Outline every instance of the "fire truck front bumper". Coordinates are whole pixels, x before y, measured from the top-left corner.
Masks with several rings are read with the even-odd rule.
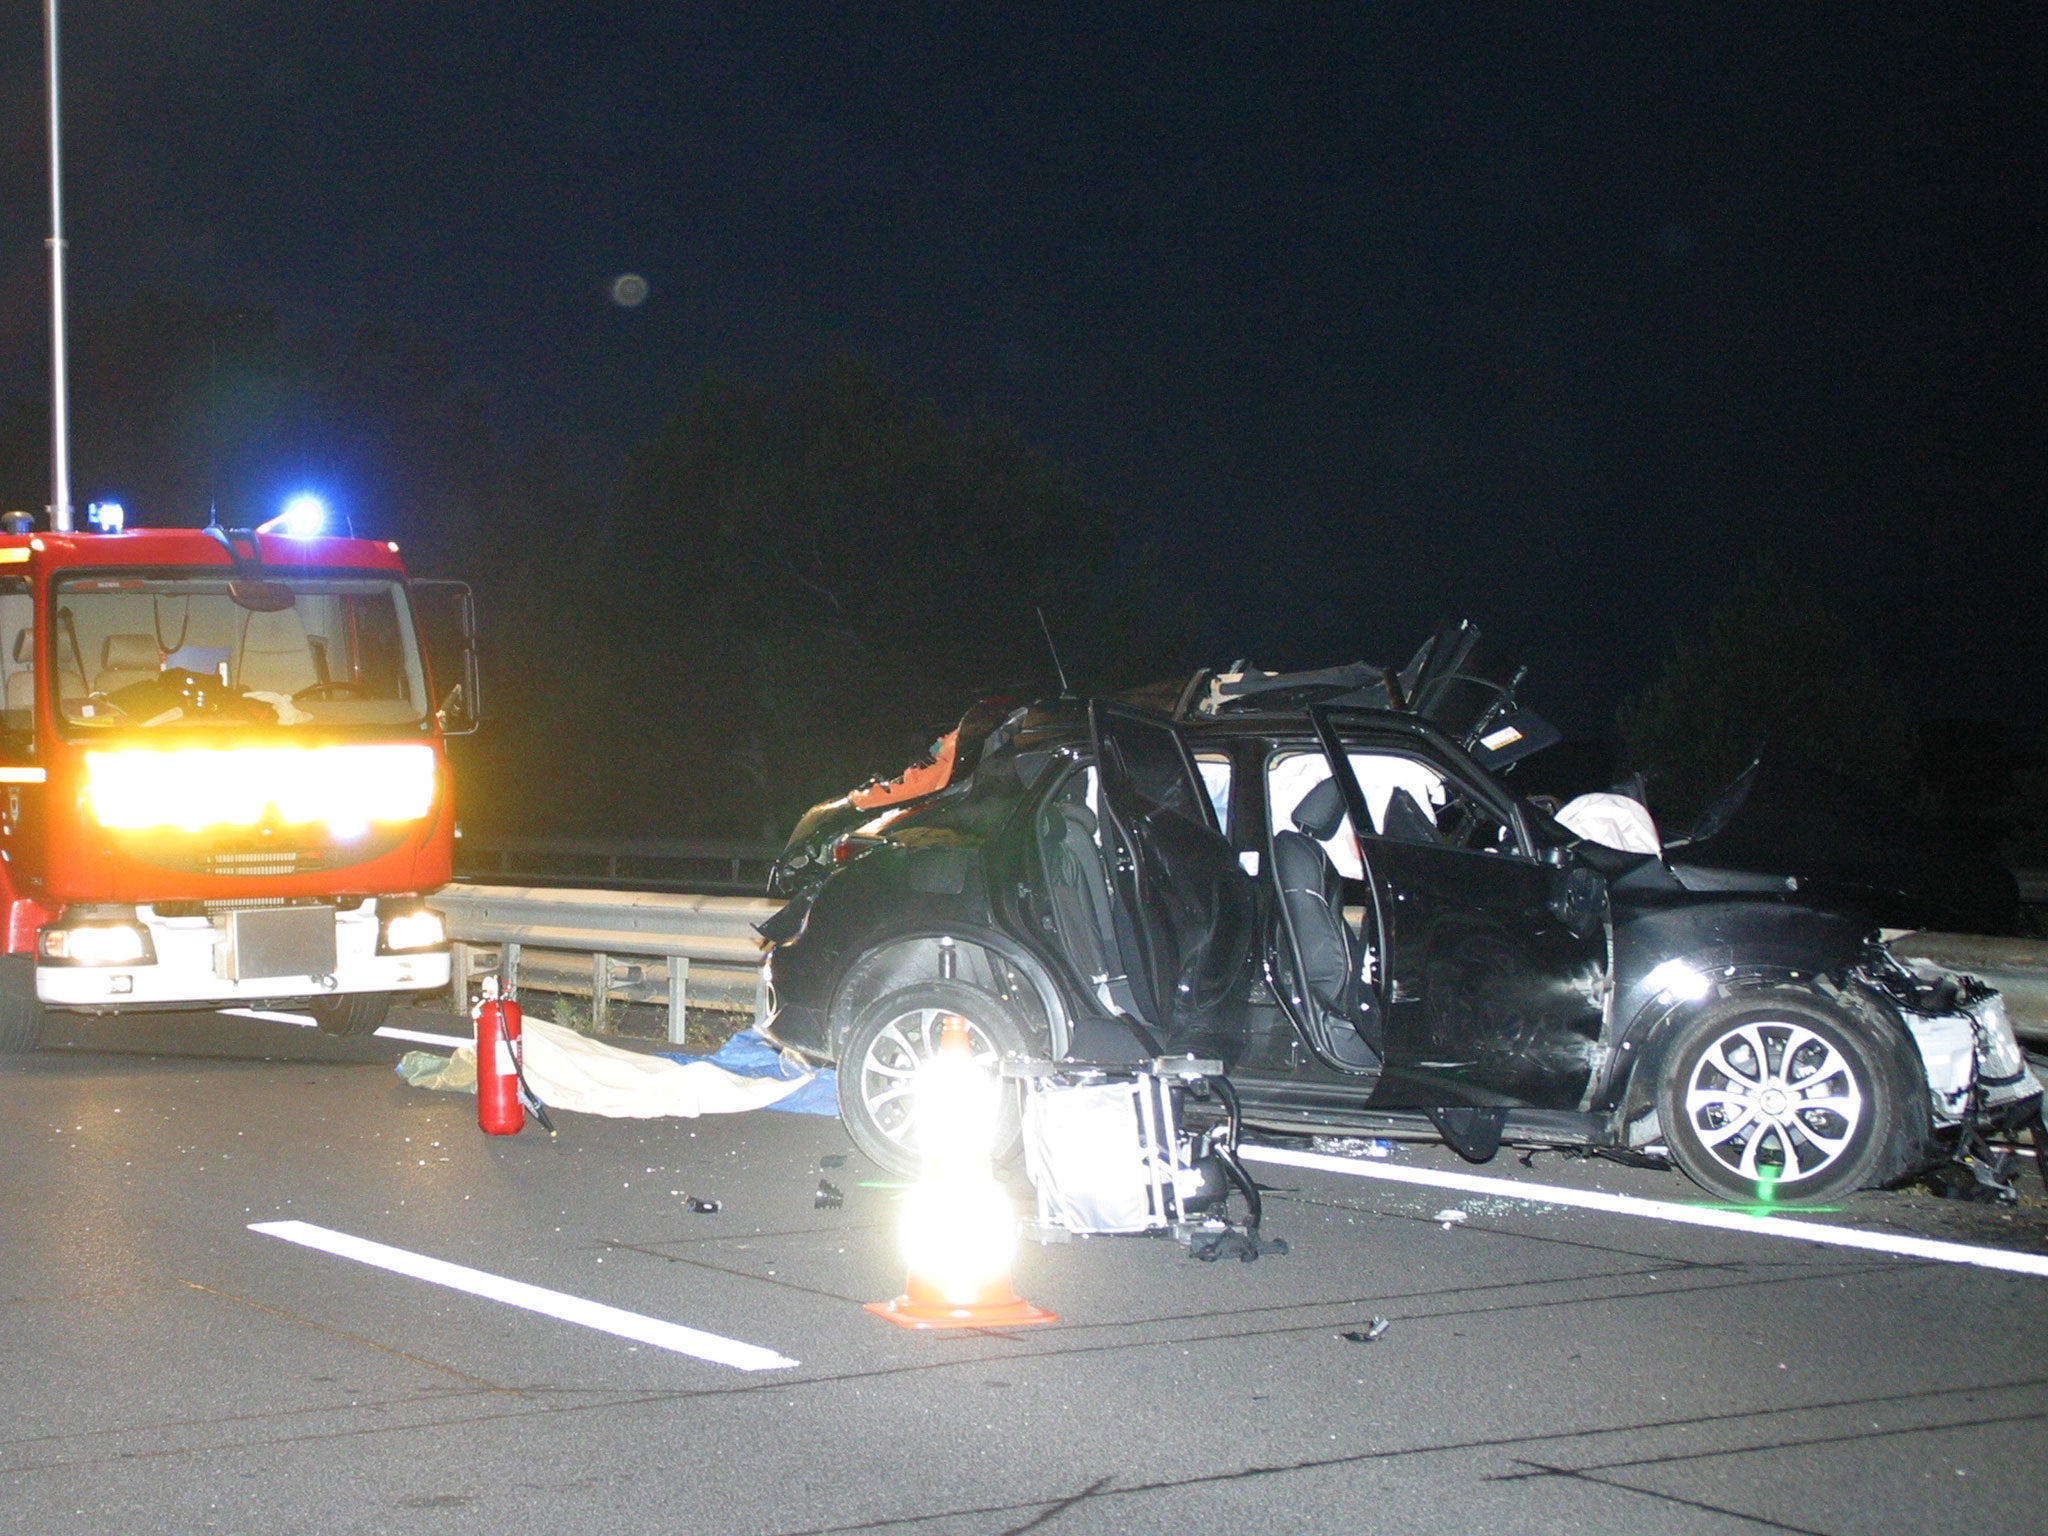
[[[109,920],[94,912],[74,923],[67,914],[64,943],[52,943],[47,929],[36,967],[37,995],[46,1006],[100,1013],[142,1007],[247,1003],[370,992],[431,991],[448,987],[451,961],[445,938],[419,947],[393,949],[393,936],[432,940],[432,925],[406,934],[372,901],[352,910],[320,906],[260,908],[214,915],[162,915],[147,905],[125,910]]]

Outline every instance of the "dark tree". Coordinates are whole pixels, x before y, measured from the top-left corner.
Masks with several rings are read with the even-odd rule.
[[[1901,703],[1886,678],[1855,646],[1845,623],[1809,588],[1767,558],[1734,586],[1711,611],[1703,639],[1678,638],[1656,683],[1621,706],[1617,722],[1628,766],[1645,774],[1653,804],[1666,828],[1679,832],[1759,754],[1771,763],[1820,772],[1867,796],[1901,796],[1912,761],[1913,739]]]
[[[491,583],[500,661],[500,734],[508,743],[531,730],[536,761],[582,794],[552,810],[561,819],[699,832],[781,833],[804,805],[904,765],[981,695],[1050,693],[1054,675],[1033,608],[1043,607],[1076,687],[1140,682],[1177,666],[1185,615],[1159,595],[1142,552],[1122,547],[1110,512],[1005,425],[954,421],[902,394],[863,362],[843,361],[775,388],[733,379],[706,380],[632,463],[609,507],[556,506],[554,535],[520,534],[513,547],[547,552],[544,562]],[[500,510],[516,528],[554,493],[534,482]]]

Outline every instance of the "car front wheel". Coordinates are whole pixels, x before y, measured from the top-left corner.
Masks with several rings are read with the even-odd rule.
[[[1671,1043],[1659,1088],[1659,1117],[1671,1154],[1685,1173],[1708,1190],[1730,1200],[1787,1203],[1830,1199],[1881,1181],[1891,1170],[1892,1148],[1901,1130],[1901,1091],[1880,1047],[1852,1020],[1811,994],[1772,992],[1724,1000],[1685,1023]]]
[[[1025,1029],[1009,1005],[978,988],[959,981],[928,981],[901,988],[879,999],[860,1014],[848,1036],[838,1066],[838,1094],[842,1119],[859,1149],[895,1176],[914,1179],[923,1167],[914,1114],[917,1069],[937,1053],[946,1018],[963,1019],[976,1062],[993,1077],[1005,1056],[1023,1055],[1028,1045]],[[1014,1084],[1004,1084],[989,1151],[997,1162],[1015,1154],[1021,1139],[1020,1099]]]

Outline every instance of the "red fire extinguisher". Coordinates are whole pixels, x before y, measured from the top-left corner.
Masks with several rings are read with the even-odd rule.
[[[498,998],[490,988],[475,1012],[478,1101],[478,1122],[485,1134],[514,1135],[522,1130],[524,1123],[518,1058],[522,1025],[522,1010],[516,1000]]]

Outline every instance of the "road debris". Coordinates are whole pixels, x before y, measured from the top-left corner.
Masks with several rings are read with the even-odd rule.
[[[1374,1315],[1364,1329],[1346,1330],[1336,1336],[1348,1342],[1364,1344],[1376,1343],[1390,1328],[1390,1320],[1383,1316]]]
[[[1468,1219],[1465,1211],[1458,1208],[1446,1208],[1438,1211],[1432,1219],[1441,1224],[1445,1231],[1453,1226],[1465,1223]]]
[[[1385,1159],[1391,1156],[1393,1144],[1388,1138],[1330,1136],[1311,1137],[1311,1146],[1314,1151],[1328,1155]]]
[[[1223,1225],[1205,1226],[1191,1234],[1188,1247],[1190,1257],[1205,1263],[1213,1263],[1226,1256],[1234,1256],[1244,1263],[1254,1262],[1263,1255],[1285,1256],[1289,1250],[1285,1239],[1263,1239],[1242,1229]]]
[[[828,1181],[820,1178],[814,1196],[814,1209],[841,1209],[844,1204],[844,1192]]]
[[[722,1201],[685,1195],[685,1209],[694,1214],[711,1214],[719,1212],[722,1208]]]

